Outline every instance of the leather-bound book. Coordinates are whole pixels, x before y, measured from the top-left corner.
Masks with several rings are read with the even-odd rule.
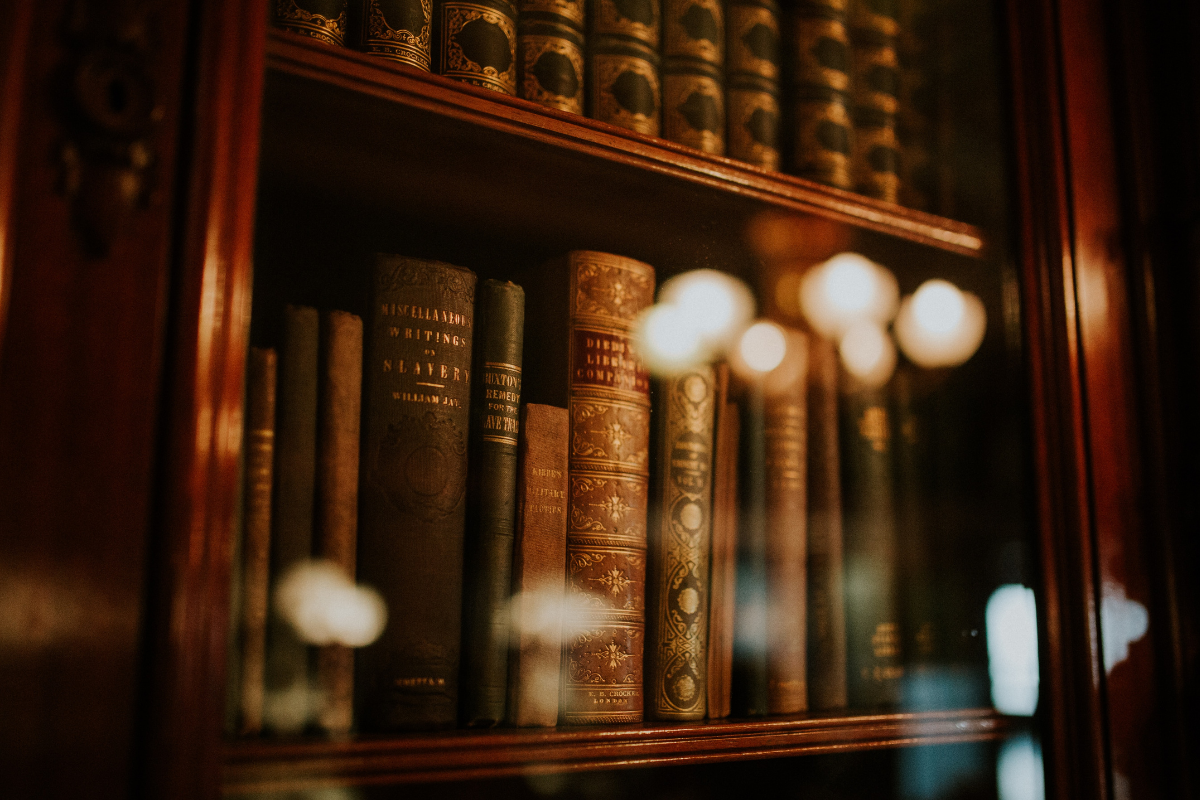
[[[766,396],[764,406],[764,441],[766,530],[767,628],[767,701],[769,714],[794,714],[808,709],[806,648],[807,562],[806,542],[807,514],[806,500],[807,446],[806,375],[801,371],[789,383]],[[806,347],[806,336],[792,331],[789,344],[801,353]]]
[[[836,346],[832,340],[814,336],[810,338],[808,396],[808,655],[808,679],[810,707],[818,711],[844,708],[847,704],[846,641],[841,486],[839,445],[838,390],[838,356]]]
[[[849,704],[855,708],[865,708],[894,705],[899,700],[903,670],[897,573],[898,569],[895,512],[892,427],[885,390],[858,390],[842,396],[841,431],[844,526],[844,554],[846,570],[846,619]]]
[[[716,378],[713,369],[707,366],[657,381],[647,576],[647,639],[645,683],[647,716],[663,720],[691,720],[705,718],[707,696],[707,653],[712,521],[712,482],[716,394]]]
[[[284,314],[284,327],[278,376],[275,451],[275,488],[271,545],[272,582],[278,581],[292,568],[312,557],[313,545],[317,425],[319,316],[315,308],[288,306]],[[309,695],[309,648],[297,635],[278,608],[273,606],[268,623],[266,726],[280,733],[299,732],[306,724],[310,713],[307,701],[297,703],[288,699]]]
[[[567,560],[567,598],[569,629],[564,631],[564,670],[560,721],[569,724],[637,722],[643,717],[643,660],[645,628],[645,572],[650,430],[649,377],[634,348],[631,334],[636,316],[651,304],[655,287],[653,268],[634,259],[593,251],[573,251],[560,263],[549,265],[542,274],[553,277],[528,288],[530,306],[540,310],[526,322],[526,400],[568,407],[570,416]]]
[[[707,152],[720,155],[725,153],[724,61],[724,17],[720,0],[663,0],[663,29],[662,106],[664,138]]]
[[[583,28],[585,19],[584,0],[518,0],[518,39],[519,93],[522,98],[571,113],[582,114],[584,109],[585,61]]]
[[[847,0],[801,0],[793,8],[790,25],[793,60],[790,69],[788,94],[791,102],[791,168],[797,175],[843,189],[853,189],[851,162],[853,134],[849,102],[851,53],[847,22]]]
[[[895,44],[897,27],[894,4],[867,0],[853,0],[850,24],[853,69],[851,86],[854,126],[854,139],[852,165],[855,190],[868,196],[894,203],[899,200],[898,153],[896,126],[898,67]]]
[[[588,41],[588,114],[593,118],[648,135],[657,136],[661,129],[662,96],[659,75],[660,57],[660,0],[595,0],[591,5]]]
[[[768,686],[767,501],[764,400],[761,384],[753,383],[746,387],[738,403],[740,413],[738,486],[739,514],[737,542],[736,597],[731,705],[733,714],[741,716],[760,716],[769,713]]]
[[[780,57],[779,9],[775,0],[731,0],[726,9],[726,89],[727,155],[772,170],[780,169],[779,139],[780,113],[779,97]]]
[[[345,43],[347,24],[348,0],[275,0],[272,4],[272,20],[275,26],[281,29],[307,36],[330,45],[341,46]]]
[[[275,436],[276,388],[277,359],[274,349],[250,348],[247,366],[246,449],[244,473],[244,529],[242,555],[242,594],[240,696],[239,732],[248,735],[260,733],[263,723],[266,630],[268,614],[271,513]]]
[[[505,719],[509,649],[509,620],[507,610],[511,592],[516,491],[518,470],[517,454],[522,375],[522,350],[524,326],[524,291],[514,283],[488,279],[479,286],[476,304],[475,378],[471,410],[469,489],[464,559],[463,662],[460,696],[460,719],[468,725],[493,725]]]
[[[566,557],[568,445],[569,427],[567,409],[530,402],[523,407],[520,429],[518,500],[513,563],[513,600],[507,721],[516,726],[555,726],[558,718],[562,656],[562,615]]]
[[[738,502],[737,494],[738,440],[738,406],[727,401],[728,371],[724,365],[719,365],[717,375],[718,388],[715,399],[717,404],[713,484],[713,531],[711,555],[711,585],[709,609],[708,678],[707,716],[711,719],[728,717],[731,712],[731,692],[737,556]]]
[[[898,0],[896,49],[898,68],[896,135],[899,152],[898,169],[900,203],[911,208],[930,210],[936,191],[936,181],[933,159],[934,110],[933,63],[930,47],[932,35],[931,15],[927,0]]]
[[[460,81],[510,95],[515,95],[517,88],[517,10],[509,0],[436,0],[436,15],[435,24],[438,73]]]
[[[462,558],[466,505],[468,433],[475,277],[472,272],[452,265],[382,253],[375,258],[373,295],[365,341],[364,393],[358,561],[360,580],[381,592],[389,618],[380,640],[356,653],[356,701],[360,728],[374,730],[452,726],[456,722],[461,634]]]
[[[355,40],[362,51],[371,55],[394,61],[426,71],[431,71],[432,55],[432,30],[433,24],[431,0],[354,0],[361,5],[358,10]]]
[[[342,311],[331,311],[322,315],[318,432],[316,553],[322,558],[338,566],[351,580],[356,572],[361,396],[362,392],[363,330],[361,317]],[[347,733],[353,724],[353,650],[343,645],[331,643],[318,651],[318,683],[324,703],[317,717],[321,728],[332,733]]]

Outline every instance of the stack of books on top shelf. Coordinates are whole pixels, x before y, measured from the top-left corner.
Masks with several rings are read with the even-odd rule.
[[[902,674],[887,401],[869,393],[839,404],[837,354],[829,341],[788,331],[790,359],[754,380],[738,380],[723,363],[652,379],[636,352],[634,320],[654,302],[655,274],[648,264],[605,253],[573,250],[527,291],[447,264],[393,255],[376,255],[373,294],[366,323],[351,313],[288,306],[278,350],[253,348],[248,363],[246,498],[243,530],[240,723],[241,733],[412,729],[454,726],[593,724],[777,714],[895,703]],[[859,583],[848,603],[843,584],[843,546],[850,575]]]
[[[933,210],[936,152],[949,146],[933,139],[950,135],[951,126],[933,122],[934,72],[929,54],[930,16],[925,0],[801,0],[781,6],[774,0],[499,0],[281,0],[273,6],[275,26],[336,46],[343,46],[567,112],[585,114],[611,124],[773,170],[781,169],[828,185],[923,210]],[[943,167],[937,180],[945,184],[951,177]]]

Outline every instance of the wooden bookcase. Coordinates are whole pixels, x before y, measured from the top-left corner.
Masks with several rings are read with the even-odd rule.
[[[459,731],[330,741],[231,740],[222,731],[245,352],[252,333],[251,298],[278,288],[264,274],[310,280],[301,233],[325,224],[347,230],[347,260],[359,249],[414,247],[492,259],[498,272],[576,247],[597,247],[646,259],[664,275],[707,265],[755,279],[755,264],[734,232],[762,211],[794,215],[807,237],[882,258],[916,274],[924,263],[967,275],[998,253],[981,228],[839,191],[266,29],[264,0],[119,6],[61,1],[19,5],[0,27],[0,509],[0,617],[18,620],[0,667],[11,692],[0,704],[16,796],[213,797],[341,785],[385,787],[435,780],[479,780],[531,773],[701,763],[995,740],[1035,725],[1046,750],[1048,797],[1188,797],[1183,679],[1190,661],[1180,648],[1192,619],[1176,593],[1169,536],[1142,524],[1175,508],[1146,484],[1167,461],[1149,431],[1162,420],[1152,371],[1155,299],[1136,288],[1154,267],[1135,268],[1136,245],[1119,245],[1131,225],[1120,165],[1135,161],[1113,104],[1136,93],[1108,80],[1112,62],[1131,57],[1105,37],[1118,14],[1079,0],[1010,1],[1006,8],[1016,242],[1012,261],[1020,279],[1041,584],[1042,708],[1031,724],[979,708],[552,730]],[[1114,585],[1151,610],[1152,630],[1112,672],[1102,664],[1103,600]],[[308,284],[317,293],[338,282],[324,273]],[[331,256],[327,231],[311,258]]]

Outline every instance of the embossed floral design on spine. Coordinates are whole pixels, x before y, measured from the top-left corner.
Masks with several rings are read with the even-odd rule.
[[[570,438],[568,470],[568,628],[565,632],[562,722],[576,724],[634,722],[642,719],[642,663],[645,644],[645,567],[650,422],[649,377],[632,346],[631,331],[636,315],[653,301],[654,271],[646,264],[607,254],[577,251],[570,254]]]
[[[439,73],[447,77],[510,95],[517,94],[517,62],[516,55],[517,33],[515,8],[504,0],[480,0],[476,2],[464,2],[460,0],[442,0],[439,4]]]
[[[277,0],[274,4],[274,22],[277,27],[316,39],[330,45],[339,46],[344,44],[347,22],[347,0]]]

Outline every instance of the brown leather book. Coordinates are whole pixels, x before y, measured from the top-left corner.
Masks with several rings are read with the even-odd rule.
[[[590,10],[590,26],[587,39],[588,67],[588,114],[593,118],[648,135],[657,136],[661,129],[662,94],[659,76],[660,56],[660,0],[594,0]]]
[[[647,576],[647,642],[645,680],[647,716],[664,720],[691,720],[705,717],[707,696],[707,654],[712,518],[712,483],[716,388],[715,370],[707,366],[657,381],[656,415]]]
[[[896,49],[897,24],[894,5],[854,0],[850,20],[852,55],[851,99],[854,124],[852,171],[855,190],[868,196],[894,203],[899,200],[898,147],[896,136],[896,121],[899,68]]]
[[[726,9],[727,46],[726,80],[727,154],[731,157],[746,161],[771,170],[778,170],[780,161],[779,145],[780,109],[779,105],[780,49],[779,8],[775,0],[731,0]]]
[[[767,583],[767,705],[769,714],[794,714],[808,709],[806,647],[807,509],[806,505],[807,441],[806,374],[802,370],[786,386],[765,395],[765,444]],[[801,351],[807,348],[807,337],[793,330],[789,336],[789,346]]]
[[[381,592],[390,616],[379,641],[356,652],[356,696],[360,728],[380,730],[453,726],[456,720],[461,638],[462,575],[475,274],[445,263],[381,254],[376,256],[370,323],[366,335],[358,561],[359,579]]]
[[[728,368],[718,364],[716,398],[717,409],[713,477],[713,528],[711,556],[711,581],[709,615],[707,717],[722,718],[731,714],[731,694],[735,587],[737,552],[737,461],[739,428],[737,405],[728,402]]]
[[[240,717],[239,732],[251,735],[261,732],[263,721],[265,655],[269,588],[270,537],[274,452],[277,356],[273,349],[250,348],[247,368],[247,390],[246,455],[244,473],[244,531],[242,557],[242,589]]]
[[[721,0],[663,0],[662,9],[663,39],[663,64],[662,71],[663,119],[662,126],[664,138],[721,156],[725,151],[724,53],[724,16]]]
[[[322,315],[322,329],[318,429],[316,550],[320,557],[335,564],[351,579],[355,576],[357,537],[359,447],[363,352],[363,330],[361,317],[343,311],[332,311]],[[332,733],[348,733],[353,723],[353,651],[345,646],[333,643],[318,650],[318,684],[323,700],[317,719],[320,727]]]
[[[347,27],[348,0],[277,0],[272,5],[272,20],[275,26],[285,30],[312,38],[330,45],[340,46],[344,44]]]
[[[792,147],[791,166],[797,175],[846,190],[853,188],[851,165],[853,133],[848,96],[850,88],[850,44],[847,26],[847,0],[807,0],[793,6],[789,25],[793,56],[789,91],[792,115],[791,132]]]
[[[518,0],[518,39],[519,93],[522,98],[575,114],[582,114],[584,106],[585,63],[583,30],[585,15],[584,0]]]
[[[543,274],[556,277],[527,286],[529,308],[539,311],[526,317],[526,400],[569,407],[570,429],[567,564],[569,630],[564,632],[564,675],[560,720],[569,724],[637,722],[643,718],[642,675],[645,623],[645,570],[650,428],[649,377],[633,346],[632,329],[636,316],[653,302],[654,274],[652,267],[629,258],[592,251],[572,251],[563,262],[549,265]]]
[[[513,558],[512,645],[510,649],[507,720],[517,726],[555,726],[558,718],[562,653],[561,622],[566,559],[568,410],[539,404],[525,404],[520,427],[517,517]]]
[[[842,507],[838,424],[838,358],[836,346],[830,339],[814,336],[810,340],[809,358],[808,411],[808,674],[810,707],[818,711],[844,708],[847,702],[845,595],[843,581]]]

